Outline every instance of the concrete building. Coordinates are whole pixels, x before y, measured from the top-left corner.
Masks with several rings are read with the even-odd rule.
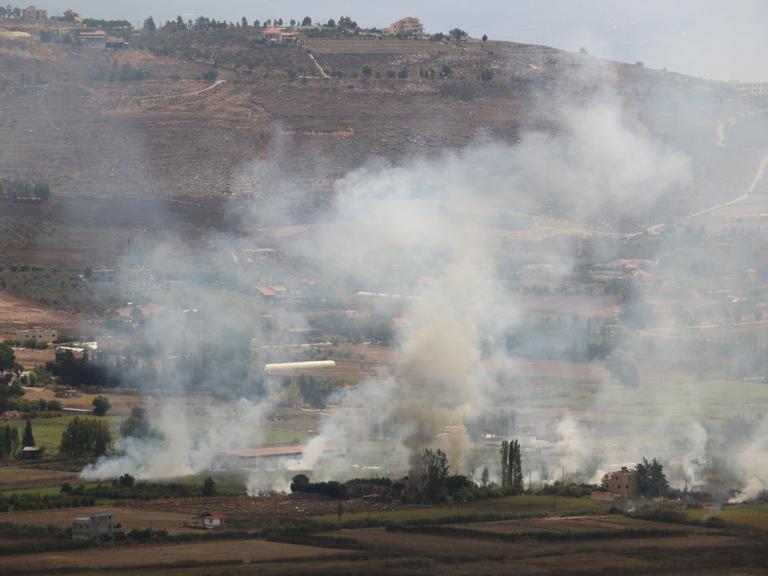
[[[73,539],[84,540],[102,540],[107,539],[112,540],[116,534],[120,533],[122,529],[115,526],[112,513],[105,512],[93,513],[88,517],[83,517],[75,518],[72,523],[72,535]]]
[[[263,32],[264,39],[271,44],[296,44],[298,39],[296,33],[288,32],[282,28],[272,27],[266,27]]]
[[[626,467],[622,467],[619,471],[609,472],[603,477],[602,484],[603,491],[613,496],[613,498],[635,498],[639,497],[639,486],[637,472]]]
[[[385,32],[394,35],[398,35],[419,36],[424,34],[424,27],[418,18],[407,16],[395,22],[389,27],[385,29]]]
[[[95,268],[91,270],[90,277],[90,281],[96,283],[114,283],[116,280],[116,273],[114,269],[100,268]],[[86,39],[82,41],[82,32],[80,36],[83,46],[90,46],[94,47],[97,45],[93,42],[98,42],[95,38],[89,35],[93,33],[87,33]],[[104,48],[106,48],[106,33],[103,37]]]
[[[57,330],[53,329],[48,329],[40,327],[35,327],[30,329],[16,331],[16,340],[20,342],[25,342],[29,341],[40,342],[48,344],[52,344],[57,340],[58,336]]]
[[[216,513],[205,512],[201,515],[203,528],[208,529],[223,529],[225,526],[225,522],[226,518],[224,514]]]
[[[99,30],[94,31],[80,31],[78,35],[81,47],[90,48],[105,50],[107,45],[107,40],[108,36],[106,32]],[[112,271],[112,277],[114,282],[114,271]],[[94,270],[95,274],[98,271]]]
[[[47,10],[43,9],[38,9],[33,4],[22,10],[22,18],[25,20],[47,20]]]

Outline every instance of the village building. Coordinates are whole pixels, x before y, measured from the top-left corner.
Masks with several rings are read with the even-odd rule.
[[[48,16],[47,14],[47,10],[37,8],[33,4],[22,10],[22,18],[25,20],[47,20]]]
[[[53,329],[48,329],[40,327],[35,327],[30,329],[16,331],[16,340],[20,342],[26,342],[31,341],[52,344],[57,340],[58,336],[57,330]]]
[[[21,454],[21,459],[26,460],[41,460],[44,450],[42,447],[34,446],[27,446],[22,449]]]
[[[204,512],[201,516],[203,528],[208,529],[222,529],[225,527],[226,519],[225,515],[220,513],[216,513]]]
[[[105,512],[93,513],[88,517],[81,517],[73,519],[71,528],[72,534],[72,538],[78,540],[113,540],[114,536],[122,532],[122,528],[116,526],[113,521],[113,517],[112,513]]]
[[[90,281],[96,283],[114,283],[116,279],[116,273],[114,269],[100,268],[93,268],[90,273]],[[106,48],[106,33],[103,37],[104,44],[103,48]],[[91,42],[96,40],[90,40],[91,36],[86,36],[86,42]],[[90,46],[96,46],[93,44],[87,44]],[[82,39],[82,32],[81,37]]]
[[[424,28],[419,19],[415,17],[407,16],[395,22],[390,26],[384,29],[385,33],[393,35],[420,36],[424,34]]]
[[[265,41],[271,44],[296,44],[298,40],[297,34],[293,32],[289,32],[284,29],[275,27],[268,27],[264,29],[263,34]]]
[[[107,40],[108,36],[106,32],[99,30],[93,31],[80,31],[78,35],[81,46],[85,48],[91,48],[105,50],[107,46]],[[111,271],[112,275],[112,283],[114,280],[114,271]],[[95,274],[96,270],[93,271]],[[105,270],[104,272],[109,272]]]
[[[636,498],[640,496],[637,471],[622,466],[620,470],[607,473],[603,478],[600,492],[593,494],[593,498],[598,499],[617,499]]]
[[[123,49],[127,48],[131,45],[123,39],[118,37],[107,36],[105,43],[105,47],[108,49]]]

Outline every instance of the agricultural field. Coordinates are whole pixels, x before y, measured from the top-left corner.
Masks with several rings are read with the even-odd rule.
[[[768,505],[764,504],[744,504],[736,506],[723,506],[720,510],[710,508],[691,510],[685,511],[689,519],[702,521],[711,518],[718,518],[724,521],[727,525],[762,530],[768,530]]]
[[[174,567],[180,564],[227,565],[234,563],[249,564],[256,562],[301,560],[352,555],[356,552],[258,540],[228,541],[161,545],[143,548],[139,555],[135,549],[129,548],[108,549],[0,557],[0,569],[5,574],[43,574],[52,570],[71,570],[79,568],[99,569],[104,570],[127,567],[156,569],[166,566]]]
[[[34,437],[37,445],[45,448],[46,457],[55,458],[59,453],[59,447],[61,442],[61,438],[69,423],[75,416],[61,416],[50,418],[36,418],[32,420],[32,425]],[[125,420],[125,416],[108,416],[103,417],[108,423],[113,439],[119,438],[119,428],[121,423]],[[19,435],[23,434],[25,423],[24,421],[17,421],[13,424],[19,429]]]
[[[199,531],[200,529],[189,525],[201,526],[199,514],[182,514],[170,512],[149,511],[134,509],[122,506],[97,506],[95,507],[83,507],[71,509],[13,512],[4,513],[0,517],[0,522],[45,527],[50,525],[62,528],[67,528],[71,526],[72,518],[76,516],[88,516],[93,513],[108,512],[113,514],[116,522],[120,523],[126,531],[149,528],[156,530],[166,530],[170,534]]]

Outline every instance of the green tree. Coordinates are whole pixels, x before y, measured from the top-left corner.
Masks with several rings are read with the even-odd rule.
[[[35,447],[36,445],[35,439],[33,433],[31,419],[27,418],[25,422],[25,426],[23,436],[23,442],[22,440],[23,447]]]
[[[108,426],[105,421],[91,418],[84,418],[74,417],[69,423],[62,436],[60,447],[60,452],[71,457],[97,457],[103,455],[111,448],[112,442]]]
[[[144,31],[149,32],[155,32],[157,28],[154,20],[152,16],[151,16],[145,20],[144,23],[143,27]]]
[[[448,476],[450,468],[446,454],[440,449],[434,451],[430,449],[424,449],[419,458],[416,469],[414,473],[419,493],[424,498],[433,502],[442,500],[447,493],[445,482]]]
[[[100,395],[93,399],[92,403],[93,407],[93,411],[96,416],[105,416],[111,407],[111,405],[107,397]]]
[[[516,439],[510,442],[509,469],[509,476],[510,474],[509,488],[513,494],[518,495],[523,493],[524,489],[523,481],[522,462],[521,448],[518,440]]]
[[[302,21],[301,24],[301,26],[311,26],[312,24],[312,20],[309,16],[305,16]]]
[[[662,464],[655,458],[650,462],[644,457],[642,461],[636,465],[635,470],[637,474],[639,491],[642,496],[655,497],[662,497],[666,496],[669,490],[669,484],[664,473]]]
[[[454,28],[449,31],[449,35],[453,38],[458,41],[463,39],[467,37],[467,33],[463,30],[459,28]]]
[[[216,495],[216,490],[215,481],[211,477],[207,477],[203,484],[202,491],[202,496],[207,497],[212,497]]]
[[[369,78],[372,74],[372,68],[370,64],[364,64],[362,68],[362,73],[364,77]]]
[[[11,345],[6,342],[2,342],[0,345],[0,372],[9,371],[15,369],[16,365],[15,353]]]
[[[500,452],[501,458],[502,488],[509,493],[516,495],[522,494],[524,489],[523,480],[521,448],[518,440],[515,439],[510,442],[503,440]]]
[[[131,416],[124,421],[120,427],[120,433],[123,438],[136,438],[141,439],[156,438],[160,438],[161,434],[151,428],[147,419],[145,410],[140,407],[134,407],[131,412]]]
[[[486,81],[491,81],[495,75],[495,71],[491,68],[487,67],[482,70],[482,71],[480,75],[481,80]]]
[[[246,16],[242,17],[241,24],[244,28],[248,27],[248,22]]]
[[[19,434],[17,426],[6,425],[0,428],[0,460],[9,457],[17,450],[19,443]]]
[[[501,446],[500,452],[501,462],[501,480],[502,488],[506,490],[508,488],[509,468],[509,441],[503,440]]]

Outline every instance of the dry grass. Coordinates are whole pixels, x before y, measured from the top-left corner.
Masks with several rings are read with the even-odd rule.
[[[11,512],[0,515],[0,521],[24,525],[44,526],[52,525],[62,528],[70,527],[73,518],[86,516],[98,512],[111,512],[114,516],[114,521],[121,523],[126,530],[151,528],[155,530],[166,530],[172,534],[197,530],[185,525],[198,519],[197,515],[128,508],[116,506],[96,506],[68,509]]]
[[[76,477],[75,473],[55,470],[40,469],[14,465],[4,465],[0,467],[0,491],[56,485],[68,481],[73,481]]]
[[[300,545],[277,543],[260,540],[245,540],[241,541],[204,542],[105,549],[84,550],[68,552],[47,553],[0,558],[0,572],[4,574],[16,574],[49,573],[53,570],[70,570],[80,568],[93,570],[118,568],[172,566],[184,563],[205,565],[226,562],[241,563],[311,558],[345,555],[352,552],[324,549]]]
[[[77,317],[54,311],[47,307],[12,296],[0,291],[0,340],[7,339],[15,339],[15,331],[25,329],[34,326],[38,326],[57,329],[61,332],[65,332],[77,323]]]

